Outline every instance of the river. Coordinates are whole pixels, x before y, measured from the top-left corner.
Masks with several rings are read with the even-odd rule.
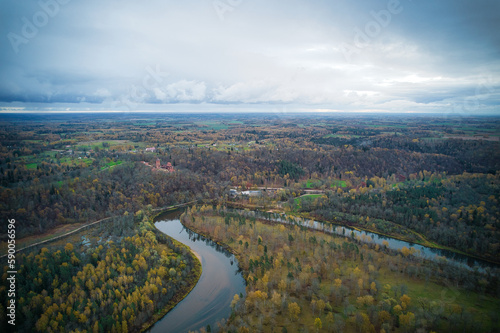
[[[236,209],[232,210],[245,214],[248,216],[270,220],[282,223],[298,223],[304,226],[312,229],[319,230],[329,233],[345,236],[350,238],[354,237],[362,242],[378,244],[382,246],[385,240],[388,244],[388,248],[395,250],[399,250],[405,247],[414,249],[414,255],[421,257],[428,260],[439,261],[445,261],[449,264],[473,270],[477,270],[483,272],[487,269],[493,274],[497,275],[500,265],[498,264],[475,258],[462,254],[447,250],[433,248],[392,238],[366,231],[359,231],[355,229],[339,225],[309,220],[304,220],[280,214],[274,213],[269,214],[258,211],[251,211]]]
[[[187,332],[201,329],[210,324],[212,331],[216,331],[216,323],[222,319],[229,318],[231,311],[230,304],[235,294],[245,294],[245,282],[239,269],[237,260],[232,254],[214,242],[195,233],[183,226],[179,219],[182,211],[174,211],[162,215],[156,220],[155,225],[157,229],[174,239],[190,247],[192,251],[196,253],[202,263],[202,274],[198,282],[191,292],[168,313],[151,327],[150,332]]]
[[[154,226],[167,235],[190,247],[201,259],[203,272],[200,279],[195,287],[188,296],[151,328],[150,332],[185,332],[197,330],[208,325],[214,330],[216,322],[229,317],[230,313],[230,304],[235,294],[245,294],[245,282],[239,270],[236,258],[229,252],[214,242],[191,231],[182,225],[179,219],[181,211],[174,211],[160,216]],[[365,231],[360,231],[347,227],[310,220],[303,220],[278,214],[270,214],[254,211],[231,209],[229,211],[237,212],[248,217],[260,218],[282,223],[299,224],[305,227],[343,236],[350,238],[353,236],[362,242],[373,243],[381,245],[386,241],[390,249],[399,250],[404,247],[412,248],[416,251],[414,255],[430,260],[444,260],[450,264],[484,272],[488,270],[490,274],[497,275],[499,265],[446,250],[437,249],[403,241]]]

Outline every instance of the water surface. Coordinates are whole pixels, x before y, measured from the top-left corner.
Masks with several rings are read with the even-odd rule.
[[[500,265],[466,255],[443,249],[438,249],[396,239],[367,231],[359,231],[355,229],[331,223],[326,223],[310,220],[304,220],[283,214],[271,213],[271,214],[258,211],[248,211],[237,209],[230,210],[249,216],[271,220],[277,222],[289,224],[298,224],[313,229],[348,237],[353,237],[363,242],[378,244],[382,246],[385,240],[388,244],[389,249],[400,250],[404,247],[412,248],[416,251],[415,255],[430,260],[437,261],[441,260],[453,265],[473,270],[476,270],[484,272],[487,268],[492,273],[500,267]]]
[[[176,240],[188,246],[198,255],[202,265],[202,274],[197,284],[185,299],[180,302],[151,328],[149,332],[185,332],[197,330],[210,325],[213,333],[216,327],[216,323],[222,319],[227,319],[231,314],[230,304],[235,294],[245,294],[245,282],[239,270],[236,257],[214,242],[199,235],[184,227],[179,220],[180,210],[161,215],[155,224],[157,229]]]

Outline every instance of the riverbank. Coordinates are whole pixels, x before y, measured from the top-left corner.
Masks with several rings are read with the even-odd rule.
[[[201,276],[202,272],[202,266],[200,261],[197,255],[190,250],[189,247],[179,242],[168,236],[165,236],[170,238],[175,245],[184,247],[188,249],[195,264],[192,272],[193,272],[192,276],[184,280],[187,282],[187,286],[178,292],[165,307],[156,313],[141,327],[140,331],[144,332],[148,330],[157,322],[170,312],[175,306],[187,297],[194,288],[199,280]]]
[[[183,217],[185,216],[185,212],[180,216],[179,220],[181,221],[182,225],[186,227],[188,229],[207,239],[209,239],[225,250],[229,252],[235,256],[238,262],[238,268],[241,270],[244,277],[245,281],[247,280],[247,276],[245,274],[243,269],[240,265],[242,257],[241,253],[240,253],[236,250],[228,245],[220,241],[215,239],[210,235],[205,233],[199,229],[197,228],[192,224],[188,224],[183,221]]]
[[[422,325],[428,330],[471,330],[473,321],[477,332],[494,330],[496,323],[488,316],[498,307],[498,299],[487,293],[488,288],[476,288],[478,281],[486,281],[477,272],[469,274],[452,269],[443,275],[438,264],[426,261],[415,260],[370,246],[356,246],[357,241],[340,237],[331,237],[327,231],[315,230],[306,224],[303,228],[291,227],[286,228],[278,222],[251,215],[245,216],[244,220],[223,210],[211,211],[203,209],[194,209],[183,219],[187,226],[231,248],[233,253],[239,253],[238,259],[247,277],[247,298],[240,300],[236,298],[234,304],[234,317],[226,326],[227,330],[235,331],[244,326],[251,331],[274,331],[284,328],[295,331],[300,328],[312,331],[369,331],[368,327],[373,323],[375,330],[400,328],[411,331],[414,325]],[[385,316],[383,320],[370,319],[374,308]],[[423,321],[424,316],[420,306],[428,306],[425,315],[432,315],[432,323]],[[406,316],[412,317],[406,328],[401,325]],[[459,277],[470,282],[466,290],[462,281]],[[463,314],[464,320],[456,317],[457,311]],[[496,283],[492,280],[492,289]]]
[[[186,245],[162,233],[166,237],[167,237],[177,246],[186,248],[189,252],[192,259],[194,263],[194,267],[191,276],[184,280],[187,282],[186,287],[180,290],[170,301],[164,308],[157,312],[145,323],[143,325],[140,330],[142,332],[149,330],[153,325],[167,314],[180,302],[187,297],[194,288],[198,282],[201,276],[202,272],[202,265],[199,256],[195,253]],[[169,208],[165,210],[158,213],[151,218],[150,221],[154,228],[155,232],[161,233],[161,231],[157,229],[154,222],[157,217],[168,212],[174,211],[179,208]]]
[[[312,220],[331,225],[350,228],[359,231],[369,232],[375,234],[385,237],[426,247],[441,250],[448,251],[474,259],[483,261],[500,266],[500,260],[493,260],[488,257],[479,256],[471,254],[452,248],[444,246],[428,240],[426,237],[415,231],[406,228],[407,231],[417,236],[421,241],[412,239],[399,234],[387,233],[383,233],[375,229],[369,228],[365,226],[354,223],[348,223],[344,221],[334,221],[336,222],[321,219],[306,213],[295,213],[291,211],[287,211],[277,207],[267,208],[266,211],[259,210],[265,207],[241,203],[226,202],[227,206],[232,208],[236,208],[254,210],[264,213],[271,211],[278,214],[285,214],[289,216],[297,217],[305,219]],[[403,228],[402,226],[395,224],[398,227]]]
[[[202,274],[196,285],[188,295],[181,301],[164,317],[155,323],[149,332],[153,333],[162,332],[183,332],[199,330],[210,326],[212,330],[220,324],[224,323],[231,315],[231,303],[235,295],[246,295],[246,282],[241,273],[241,269],[236,255],[226,247],[201,234],[183,224],[180,219],[181,211],[176,211],[160,216],[155,223],[155,227],[164,234],[188,246],[191,250],[199,255],[202,266]]]
[[[383,233],[379,231],[356,224],[342,223],[335,222],[323,220],[319,218],[309,216],[309,214],[300,214],[297,216],[304,218],[317,221],[323,223],[348,227],[361,231],[370,232],[382,236],[406,242],[416,244],[430,248],[453,252],[454,253],[469,257],[474,259],[483,261],[498,265],[500,265],[500,261],[496,261],[492,260],[488,257],[484,257],[464,252],[460,250],[442,245],[431,241],[421,234],[415,231],[410,229],[406,229],[421,239],[421,241],[416,241],[414,240],[399,234]],[[296,215],[290,214],[294,216]]]

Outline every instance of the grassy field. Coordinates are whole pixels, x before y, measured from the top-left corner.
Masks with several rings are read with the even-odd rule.
[[[347,187],[346,181],[340,180],[336,180],[331,183],[331,187],[335,187],[335,186],[343,188]]]
[[[315,179],[308,179],[306,183],[302,186],[308,189],[311,189],[318,188],[321,186],[322,182],[321,180]],[[345,188],[347,185],[346,181],[340,180],[334,180],[330,183],[330,187],[332,188],[336,186],[337,187]]]
[[[113,161],[106,163],[106,165],[102,167],[101,166],[101,170],[105,170],[105,169],[113,167],[117,165],[119,165],[123,163],[123,161],[119,160],[117,161]]]
[[[307,194],[300,197],[295,198],[295,202],[299,202],[303,200],[314,200],[316,198],[323,197],[326,195],[322,194]]]
[[[58,153],[53,151],[46,151],[35,156],[34,155],[30,156],[24,156],[19,158],[20,163],[25,163],[26,168],[29,170],[35,170],[41,162],[46,161],[47,163],[47,158],[54,163],[65,163],[71,166],[80,165],[78,164],[83,163],[89,165],[93,163],[93,159],[89,158],[84,158],[83,156],[73,155],[58,155]],[[55,157],[56,154],[59,157]]]
[[[308,179],[305,185],[305,188],[309,189],[318,188],[321,186],[322,182],[321,180],[317,179]]]
[[[114,146],[125,145],[126,144],[135,146],[139,144],[128,140],[96,140],[94,141],[84,141],[80,142],[76,145],[76,149],[80,150],[85,149],[87,150],[94,149],[97,147],[100,149],[104,149],[106,148],[102,145],[105,143],[110,147]]]
[[[491,296],[465,290],[457,288],[452,285],[444,286],[432,281],[426,282],[425,281],[406,277],[403,281],[400,276],[390,272],[386,267],[380,270],[379,281],[383,285],[388,284],[391,286],[395,286],[403,284],[408,287],[408,294],[412,299],[416,301],[422,298],[442,302],[445,308],[450,308],[452,304],[459,304],[464,308],[473,309],[475,320],[482,323],[487,331],[493,331],[489,314],[498,312],[499,305],[499,300]]]
[[[195,122],[196,125],[198,125],[199,129],[204,130],[202,129],[213,130],[222,130],[227,129],[230,127],[228,125],[220,123],[221,122],[205,121],[201,121],[199,122]]]

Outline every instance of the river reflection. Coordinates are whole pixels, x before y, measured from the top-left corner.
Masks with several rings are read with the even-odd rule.
[[[176,240],[190,247],[199,257],[202,264],[202,274],[197,284],[186,298],[179,303],[150,329],[150,332],[185,332],[197,330],[210,325],[213,333],[216,327],[216,323],[222,319],[227,319],[231,313],[230,304],[235,294],[245,294],[245,282],[241,274],[236,258],[232,254],[216,243],[184,227],[179,221],[180,211],[160,215],[156,220],[155,225],[157,229]]]
[[[399,250],[405,247],[409,248],[411,247],[415,249],[415,255],[430,260],[436,261],[445,260],[449,264],[455,265],[473,270],[483,271],[487,270],[494,271],[498,269],[500,265],[450,251],[428,247],[421,245],[399,240],[389,237],[366,231],[359,231],[351,228],[338,225],[310,220],[304,220],[282,214],[261,212],[236,209],[230,209],[230,211],[252,217],[288,224],[296,224],[300,226],[323,231],[327,233],[335,234],[351,238],[355,238],[363,242],[378,244],[382,246],[385,240],[388,244],[389,249]]]

